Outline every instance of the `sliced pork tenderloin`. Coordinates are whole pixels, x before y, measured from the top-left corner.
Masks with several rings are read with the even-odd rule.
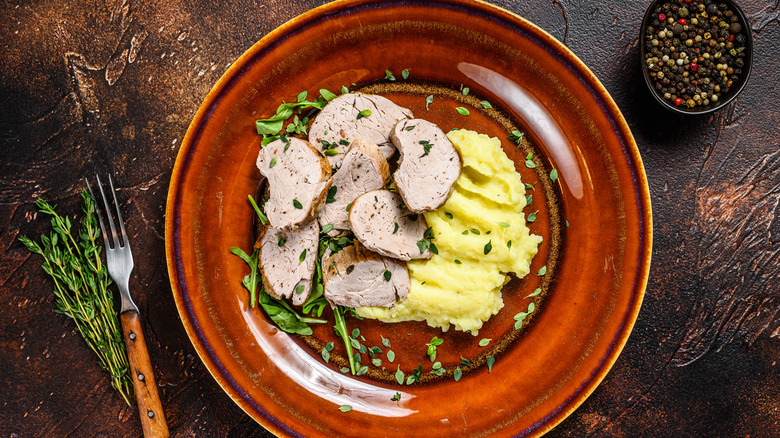
[[[319,237],[319,226],[316,221],[311,221],[294,231],[283,232],[268,224],[262,227],[258,241],[256,245],[260,247],[259,268],[266,292],[278,299],[291,297],[294,305],[302,305],[311,294],[312,282],[317,254]]]
[[[424,259],[432,257],[431,251],[426,244],[422,253],[418,242],[425,241],[425,232],[428,227],[425,217],[405,209],[401,197],[396,193],[385,190],[374,190],[366,193],[355,199],[350,207],[349,223],[355,237],[367,248],[383,256],[395,258],[401,260]]]
[[[318,215],[331,183],[331,168],[327,160],[319,151],[306,141],[295,138],[274,140],[260,151],[257,161],[257,166],[262,174],[268,180],[269,197],[265,205],[265,211],[272,226],[281,231],[290,231],[296,229]]]
[[[445,134],[436,124],[420,119],[412,119],[398,122],[391,135],[391,140],[400,153],[399,166],[394,175],[394,181],[408,209],[414,212],[432,211],[444,204],[452,193],[454,184],[461,174],[461,160],[455,148]]]
[[[340,305],[354,308],[359,307],[372,306],[391,307],[406,298],[410,289],[410,278],[405,264],[396,260],[383,257],[364,248],[358,244],[344,248],[344,249],[322,260],[324,288],[324,296],[333,305]]]
[[[335,193],[327,198],[333,202],[326,202],[321,211],[318,219],[322,227],[328,224],[333,224],[333,233],[350,229],[349,224],[349,213],[346,208],[360,195],[372,190],[381,189],[389,179],[390,175],[388,162],[381,154],[377,145],[361,139],[352,141],[349,151],[345,156],[341,166],[332,178],[333,182],[330,191]]]
[[[309,141],[317,147],[324,149],[331,148],[339,153],[327,157],[333,168],[338,168],[343,160],[350,143],[357,139],[363,139],[377,145],[385,158],[389,159],[393,154],[395,149],[389,138],[394,126],[400,121],[414,116],[411,111],[397,105],[385,97],[358,93],[347,93],[331,100],[316,117],[309,130]]]

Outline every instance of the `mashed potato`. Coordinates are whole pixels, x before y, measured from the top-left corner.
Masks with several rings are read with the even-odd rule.
[[[431,327],[441,327],[445,332],[452,325],[458,330],[477,332],[488,319],[503,307],[501,289],[510,279],[508,272],[522,278],[528,274],[531,261],[542,238],[529,233],[522,210],[525,206],[524,186],[512,163],[503,151],[499,140],[472,131],[458,130],[447,134],[463,160],[462,173],[449,200],[438,210],[424,214],[428,224],[433,228],[439,253],[428,260],[412,261],[408,263],[411,279],[411,290],[406,300],[391,309],[376,307],[357,308],[358,315],[387,322],[410,321],[426,321]],[[489,242],[491,248],[487,256],[485,252]],[[507,244],[511,240],[511,249]]]

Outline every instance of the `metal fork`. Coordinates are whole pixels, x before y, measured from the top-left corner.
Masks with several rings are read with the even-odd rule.
[[[99,188],[111,234],[109,238],[103,219],[99,203],[93,192],[89,181],[85,178],[89,192],[95,202],[96,214],[98,218],[104,241],[107,268],[110,276],[118,286],[121,298],[120,318],[137,400],[144,437],[168,437],[169,433],[155,380],[138,310],[129,293],[129,281],[134,264],[128,237],[117,199],[111,176],[108,177],[116,215],[119,226],[119,235],[114,222],[108,200],[99,177],[95,176]]]

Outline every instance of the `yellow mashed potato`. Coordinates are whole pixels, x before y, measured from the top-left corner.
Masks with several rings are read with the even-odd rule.
[[[456,130],[447,134],[462,158],[463,168],[452,195],[446,203],[436,211],[424,214],[429,226],[433,228],[439,254],[429,259],[408,262],[411,280],[411,289],[407,298],[393,308],[367,307],[357,309],[358,315],[387,322],[413,321],[426,321],[431,327],[441,327],[445,332],[452,325],[458,330],[476,333],[488,319],[503,307],[501,289],[510,279],[510,272],[521,278],[528,274],[530,263],[542,238],[529,233],[522,210],[525,206],[524,186],[513,164],[502,150],[500,140],[468,130]],[[485,251],[488,243],[492,247],[486,256]],[[470,231],[464,236],[465,230],[478,230],[479,234]],[[511,249],[507,244],[511,240]]]

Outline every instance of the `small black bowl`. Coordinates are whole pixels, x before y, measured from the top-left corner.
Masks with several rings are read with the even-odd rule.
[[[742,71],[727,92],[720,95],[717,102],[711,102],[707,105],[700,105],[690,108],[684,103],[678,107],[671,102],[664,99],[660,91],[655,88],[656,79],[651,78],[649,70],[646,63],[647,43],[645,32],[655,16],[653,12],[656,7],[671,0],[655,0],[648,8],[644,16],[640,30],[640,61],[644,79],[652,95],[664,108],[680,114],[706,114],[717,110],[725,106],[737,96],[744,87],[749,78],[753,62],[753,44],[750,26],[742,10],[732,0],[717,0],[710,2],[699,1],[696,3],[707,3],[724,4],[738,17],[738,21],[746,38],[744,45],[744,64]]]

